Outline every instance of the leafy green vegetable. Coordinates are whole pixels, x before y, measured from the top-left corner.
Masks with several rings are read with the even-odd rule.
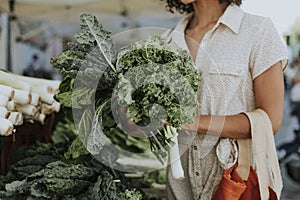
[[[110,32],[104,29],[94,15],[82,14],[80,20],[82,31],[75,36],[76,42],[69,44],[69,49],[56,58],[52,59],[52,63],[65,78],[60,88],[60,92],[56,97],[61,104],[76,111],[75,121],[78,126],[78,135],[86,149],[94,155],[99,154],[103,147],[112,143],[127,149],[133,142],[141,144],[134,146],[134,151],[142,152],[147,151],[145,147],[145,140],[138,138],[134,139],[124,132],[119,119],[114,120],[114,112],[118,113],[118,105],[128,105],[126,115],[138,125],[148,136],[148,146],[161,162],[166,158],[168,149],[172,144],[171,137],[162,126],[160,120],[165,118],[172,127],[179,129],[183,123],[188,123],[192,122],[199,106],[196,94],[201,81],[201,72],[194,69],[192,58],[187,51],[177,49],[171,44],[166,43],[165,39],[159,36],[155,36],[139,42],[117,52],[114,47]],[[69,155],[77,156],[87,153],[76,148],[70,148]],[[80,145],[77,138],[73,147]]]
[[[68,115],[65,115],[64,119],[58,122],[52,135],[51,136],[52,142],[55,144],[63,143],[67,143],[74,140],[77,135],[78,135],[77,130],[73,121],[66,116]]]
[[[117,92],[118,100],[120,104],[128,105],[128,109],[127,116],[141,126],[150,126],[150,130],[144,129],[149,138],[151,145],[151,150],[162,163],[168,152],[168,148],[172,143],[165,129],[161,129],[160,119],[166,119],[171,126],[179,129],[183,123],[193,123],[194,117],[200,105],[197,100],[197,93],[201,80],[201,75],[200,71],[194,69],[191,57],[188,52],[180,49],[173,49],[172,45],[166,43],[164,39],[159,36],[155,36],[134,44],[128,49],[121,52],[118,57],[117,62],[117,69],[119,73],[119,82],[117,88]]]
[[[76,137],[76,138],[72,143],[68,150],[64,155],[66,159],[75,159],[80,157],[80,156],[89,154],[89,153],[79,137]]]
[[[138,191],[136,191],[136,189],[129,190],[127,189],[124,193],[124,199],[133,200],[142,200],[143,198],[142,194]]]
[[[6,176],[0,176],[0,195],[1,199],[6,200],[16,199],[20,200],[39,199],[45,200],[46,199],[56,200],[63,199],[87,199],[85,200],[94,199],[101,199],[109,200],[113,199],[118,200],[129,199],[130,194],[134,198],[141,199],[141,193],[137,190],[129,185],[128,181],[121,172],[114,170],[114,172],[104,167],[104,165],[90,156],[81,156],[80,158],[71,160],[69,163],[65,163],[60,160],[68,145],[68,143],[59,143],[60,147],[56,145],[48,147],[27,149],[25,158],[12,165],[10,170]],[[53,155],[57,155],[54,159]]]
[[[95,93],[95,89],[90,87],[101,78],[101,85],[99,82],[98,92],[107,89],[111,90],[113,84],[114,85],[117,78],[115,73],[107,69],[114,66],[111,64],[114,63],[116,58],[116,54],[114,50],[110,32],[104,30],[101,24],[99,24],[95,17],[91,15],[83,14],[80,19],[81,23],[81,32],[75,35],[76,42],[68,44],[69,49],[57,57],[51,59],[51,64],[65,77],[61,85],[59,94],[56,96],[57,100],[67,107],[80,108],[82,106],[91,104],[92,99],[90,99]],[[77,82],[74,89],[75,78]]]

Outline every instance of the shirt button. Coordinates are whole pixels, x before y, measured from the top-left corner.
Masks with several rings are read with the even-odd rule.
[[[195,172],[196,176],[199,176],[201,174],[197,171]]]
[[[193,149],[196,150],[198,149],[197,146],[193,146]]]

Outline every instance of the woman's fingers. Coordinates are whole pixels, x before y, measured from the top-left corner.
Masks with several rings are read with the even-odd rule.
[[[181,126],[182,130],[189,131],[197,132],[198,130],[199,125],[200,121],[200,115],[197,115],[194,119],[194,123],[192,124],[184,124]]]
[[[162,119],[160,119],[161,123],[164,125],[168,125],[168,122],[166,120]]]

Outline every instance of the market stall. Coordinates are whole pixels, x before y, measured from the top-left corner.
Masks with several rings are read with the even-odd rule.
[[[71,142],[74,140],[77,131],[73,121],[61,114],[65,110],[61,110],[61,105],[55,99],[61,81],[56,81],[17,75],[8,72],[0,71],[0,97],[1,102],[0,111],[0,156],[1,154],[0,177],[1,199],[19,199],[26,198],[59,199],[63,198],[98,199],[142,199],[142,192],[131,184],[130,179],[124,176],[126,175],[120,171],[115,171],[114,168],[104,165],[97,159],[88,154],[88,152],[81,156],[73,153],[77,151],[86,151],[84,146],[72,146]]]
[[[1,46],[2,55],[0,59],[1,67],[4,71],[0,71],[0,147],[1,158],[0,195],[3,199],[37,198],[48,199],[74,198],[84,199],[165,199],[165,166],[160,163],[150,151],[151,156],[134,157],[121,155],[115,148],[102,148],[96,157],[83,140],[79,139],[78,134],[82,130],[75,119],[74,112],[68,107],[79,109],[75,106],[87,106],[84,102],[94,91],[82,90],[77,94],[83,97],[74,101],[76,93],[67,93],[69,85],[67,75],[56,66],[66,64],[60,58],[61,53],[78,48],[78,54],[82,50],[80,46],[73,46],[68,42],[74,42],[80,30],[79,22],[81,13],[92,13],[106,29],[112,32],[117,46],[121,47],[135,42],[148,36],[165,31],[164,27],[169,27],[176,23],[178,18],[166,13],[160,1],[118,0],[109,1],[83,0],[39,2],[34,0],[12,1],[0,0],[0,8],[2,27],[0,44],[10,39],[10,57],[5,45]],[[151,150],[147,140],[142,141],[111,127],[111,132],[116,135],[111,139],[114,144],[133,153]],[[25,66],[30,66],[29,60],[36,55],[40,56],[37,64],[42,66],[41,70],[51,73],[48,77],[30,73]],[[6,23],[10,24],[10,38],[7,37]],[[68,103],[68,99],[74,102]],[[11,66],[7,67],[8,62]]]

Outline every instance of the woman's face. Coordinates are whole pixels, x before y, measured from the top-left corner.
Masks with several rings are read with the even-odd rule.
[[[187,5],[188,4],[195,2],[197,0],[181,0],[182,3]]]

